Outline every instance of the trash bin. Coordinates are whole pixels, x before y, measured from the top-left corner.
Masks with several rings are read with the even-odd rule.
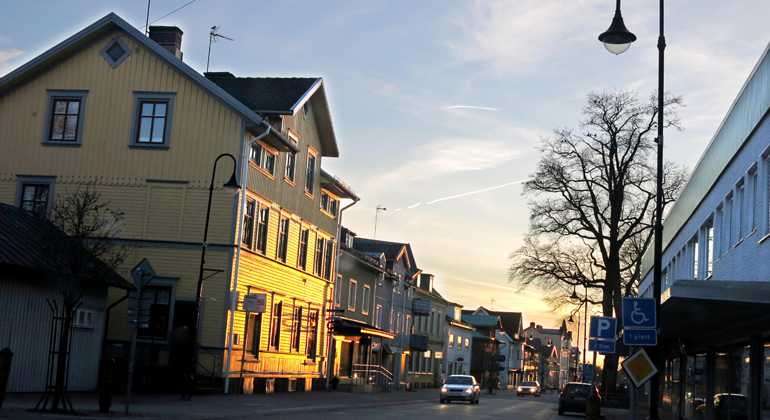
[[[13,353],[10,349],[6,347],[0,351],[0,408],[2,408],[3,402],[6,394],[7,384],[9,378],[12,358],[13,358]]]

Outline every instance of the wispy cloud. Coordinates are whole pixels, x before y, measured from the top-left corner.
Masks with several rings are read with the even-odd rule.
[[[7,62],[11,60],[24,54],[24,52],[17,49],[12,49],[8,50],[0,50],[0,76],[4,75],[8,69],[7,70],[8,65]]]
[[[510,144],[499,141],[480,140],[461,138],[438,138],[417,148],[413,153],[412,159],[377,178],[374,182],[380,185],[384,183],[395,183],[405,180],[425,180],[441,177],[453,173],[469,171],[478,171],[491,168],[516,158],[521,154],[516,149],[512,149]],[[415,173],[416,167],[420,168],[419,173]]]
[[[495,111],[499,111],[503,109],[501,108],[487,107],[478,106],[466,105],[456,105],[452,106],[449,106],[448,109],[469,109],[480,110]]]

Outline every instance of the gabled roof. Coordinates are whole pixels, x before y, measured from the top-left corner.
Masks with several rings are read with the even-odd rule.
[[[485,313],[489,315],[499,316],[503,326],[503,330],[508,333],[513,337],[513,334],[518,334],[521,326],[522,328],[522,314],[519,312],[493,311],[480,306],[474,313]]]
[[[295,115],[302,110],[304,105],[309,102],[313,105],[323,147],[322,155],[328,157],[339,157],[339,152],[333,127],[328,103],[322,78],[316,77],[305,78],[253,77],[237,77],[229,72],[207,72],[205,76],[257,114],[264,115]]]
[[[386,260],[390,263],[400,260],[401,258],[405,258],[407,268],[406,273],[407,278],[413,278],[422,271],[417,266],[411,248],[410,244],[376,240],[357,237],[354,242],[353,246],[358,250],[366,253],[373,252],[381,253],[385,254]]]
[[[494,327],[499,325],[500,319],[499,317],[490,315],[476,315],[464,314],[461,316],[461,320],[475,327]]]
[[[260,127],[265,130],[269,126],[260,116],[178,58],[139,31],[114,13],[110,13],[72,36],[68,38],[6,75],[0,79],[0,96],[57,62],[64,59],[92,41],[115,29],[120,29],[135,41],[154,54],[168,65],[184,75],[199,87],[213,96],[245,120],[247,127]],[[280,149],[286,150],[299,151],[294,144],[275,131],[271,131],[270,143]]]
[[[0,203],[0,265],[5,264],[52,274],[71,275],[71,263],[68,256],[77,255],[82,268],[83,277],[90,281],[96,281],[114,287],[133,290],[134,286],[97,258],[89,253],[79,250],[76,242],[61,231],[49,221],[30,212],[8,205]]]

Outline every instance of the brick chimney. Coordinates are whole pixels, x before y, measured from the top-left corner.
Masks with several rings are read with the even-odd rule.
[[[169,26],[150,26],[149,31],[149,38],[181,60],[183,56],[181,50],[181,46],[183,31],[177,27]]]
[[[535,328],[535,324],[536,326],[535,322],[530,322],[530,328]]]

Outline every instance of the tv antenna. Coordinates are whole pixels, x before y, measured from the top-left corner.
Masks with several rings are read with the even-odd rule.
[[[210,40],[208,52],[207,65],[206,72],[210,71],[209,70],[210,57],[211,47],[212,43],[217,43],[220,37],[227,40],[234,41],[234,39],[220,34],[218,32],[220,26],[212,26],[210,34]]]

